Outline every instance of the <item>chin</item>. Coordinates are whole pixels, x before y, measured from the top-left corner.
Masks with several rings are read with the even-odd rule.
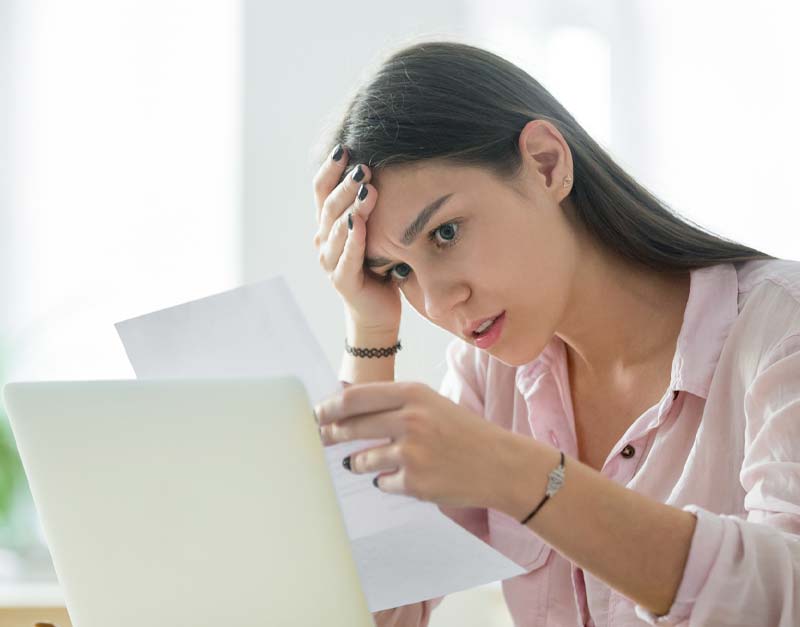
[[[519,367],[535,359],[535,356],[528,359],[521,358],[514,355],[508,355],[502,351],[499,353],[495,353],[490,349],[488,352],[497,360],[506,365],[512,367]]]
[[[550,341],[539,341],[535,346],[527,345],[521,345],[518,343],[514,346],[509,348],[502,346],[503,342],[486,350],[492,357],[506,365],[512,367],[518,367],[529,363],[534,360],[540,355]]]

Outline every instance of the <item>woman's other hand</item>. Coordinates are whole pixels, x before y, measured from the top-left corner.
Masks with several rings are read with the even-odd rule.
[[[425,384],[406,382],[372,382],[352,385],[319,403],[315,408],[323,443],[327,445],[354,440],[391,440],[351,454],[344,465],[355,473],[376,473],[376,486],[386,492],[406,495],[445,506],[468,507],[488,507],[507,512],[518,497],[507,490],[514,482],[507,481],[536,454],[538,444],[535,440],[509,432],[438,393]]]
[[[317,212],[318,230],[314,237],[314,244],[319,252],[319,263],[345,302],[346,309],[354,325],[359,329],[372,332],[391,334],[399,330],[401,314],[401,302],[399,290],[393,283],[385,283],[364,271],[364,261],[366,242],[366,222],[375,205],[378,192],[370,183],[371,171],[366,165],[358,164],[346,177],[342,178],[349,156],[347,149],[337,146],[315,176],[313,183]],[[350,220],[353,228],[347,226]]]

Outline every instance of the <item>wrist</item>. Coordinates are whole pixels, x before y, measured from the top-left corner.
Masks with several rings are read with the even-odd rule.
[[[560,451],[533,438],[507,432],[506,442],[503,447],[502,458],[498,467],[498,478],[497,488],[494,493],[494,504],[489,507],[520,521],[528,515],[546,493],[549,472],[558,465],[560,460]]]
[[[395,377],[396,352],[374,358],[366,358],[357,356],[344,349],[340,374],[340,379],[356,383],[363,383],[377,381],[392,381]],[[349,346],[361,349],[360,354],[365,350],[386,348],[396,346],[399,336],[399,328],[391,329],[376,327],[365,327],[355,323],[348,314],[346,318],[346,327],[345,340]]]
[[[350,320],[348,320],[346,326],[346,340],[350,346],[366,348],[376,348],[387,347],[395,345],[399,338],[399,329],[390,329],[375,327],[366,327],[358,325]]]

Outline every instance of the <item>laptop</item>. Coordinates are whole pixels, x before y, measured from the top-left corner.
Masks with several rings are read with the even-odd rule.
[[[48,546],[74,627],[153,627],[245,625],[256,627],[374,627],[361,586],[309,399],[299,378],[287,376],[267,378],[13,382],[3,388],[5,405]]]

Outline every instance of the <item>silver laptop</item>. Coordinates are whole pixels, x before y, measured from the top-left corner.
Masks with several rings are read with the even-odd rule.
[[[4,386],[4,400],[34,500],[74,627],[214,627],[237,625],[288,627],[374,627],[360,583],[309,400],[299,379],[289,376],[274,378],[57,382],[14,382]]]

